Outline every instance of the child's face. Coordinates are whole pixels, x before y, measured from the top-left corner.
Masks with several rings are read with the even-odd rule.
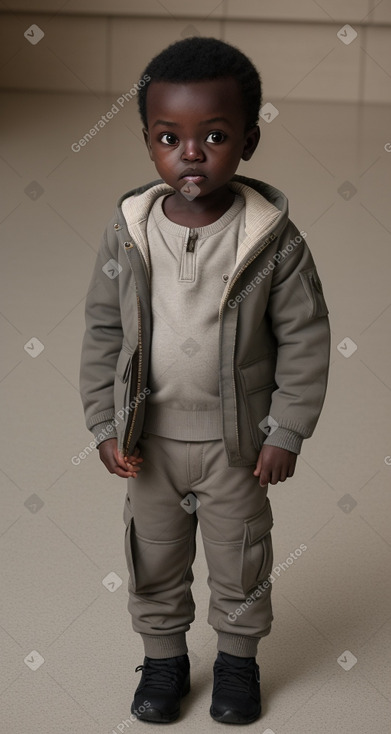
[[[185,186],[187,181],[193,180],[200,190],[197,198],[205,197],[224,188],[235,173],[241,159],[249,160],[257,146],[260,135],[258,125],[245,132],[245,120],[241,94],[235,78],[229,78],[186,83],[150,82],[147,94],[147,111],[148,129],[143,128],[144,137],[149,153],[161,178],[178,192]],[[193,179],[183,178],[183,174],[190,169],[203,176]]]

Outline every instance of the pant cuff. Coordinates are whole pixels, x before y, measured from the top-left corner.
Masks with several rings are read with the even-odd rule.
[[[187,654],[188,650],[186,642],[186,634],[186,632],[169,635],[155,635],[141,634],[144,646],[145,656],[152,658],[159,659],[178,656]]]
[[[256,657],[260,637],[255,637],[245,636],[227,633],[221,631],[217,631],[218,635],[217,646],[218,651],[224,652],[239,657]]]

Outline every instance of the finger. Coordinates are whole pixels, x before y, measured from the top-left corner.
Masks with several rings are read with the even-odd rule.
[[[124,456],[121,452],[119,452],[117,447],[115,447],[114,450],[114,455],[117,465],[123,469],[127,470],[127,465],[126,460]]]
[[[282,482],[286,480],[287,476],[287,467],[283,465],[283,466],[280,467],[276,469],[276,481],[278,482]]]
[[[143,461],[142,457],[134,455],[133,453],[131,456],[125,456],[126,469],[131,472],[133,473],[131,474],[137,476],[137,474],[140,470],[141,468],[141,464]]]
[[[279,471],[278,472],[279,476],[277,481],[283,482],[284,481],[290,476],[291,476],[290,469],[291,471],[291,463],[290,461],[288,462],[282,463],[281,467],[279,467]]]
[[[139,468],[132,466],[130,470],[129,471],[129,476],[132,478],[136,479],[138,476],[138,474]]]
[[[114,469],[113,473],[114,473],[118,476],[123,478],[127,478],[135,476],[138,476],[133,474],[131,471],[125,471],[118,466]]]
[[[134,475],[134,470],[135,468],[128,465],[125,459],[121,454],[114,450],[114,454],[118,456],[118,461],[115,460],[115,457],[111,457],[104,462],[106,467],[110,473],[115,474],[123,478],[127,478]]]
[[[261,472],[262,464],[262,462],[260,458],[258,458],[258,459],[255,470],[254,469],[253,475],[255,476],[259,476]]]
[[[137,466],[134,464],[130,464],[128,468],[128,471],[132,472],[132,474],[136,474],[136,477],[139,472],[141,468],[141,466]]]
[[[132,455],[132,456],[126,458],[126,461],[130,463],[140,463],[144,460],[143,459],[142,457]]]
[[[141,468],[141,465],[137,462],[134,459],[133,461],[129,460],[130,461],[126,461],[126,469],[129,471],[135,472],[139,472]]]
[[[294,475],[297,458],[297,456],[293,457],[293,458],[289,468],[288,476],[291,477]]]
[[[271,472],[270,480],[270,484],[274,485],[278,483],[280,480],[280,470],[277,466],[277,468],[274,468]]]
[[[268,473],[263,469],[261,472],[260,476],[259,483],[261,487],[266,487],[269,482],[270,476],[269,478],[269,473]]]
[[[137,473],[139,469],[139,467],[126,463],[125,470],[122,466],[118,465],[114,465],[112,471],[119,476],[126,478],[131,477],[137,477]]]

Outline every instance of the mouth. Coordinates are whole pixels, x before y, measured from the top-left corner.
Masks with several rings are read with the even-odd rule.
[[[201,183],[206,177],[202,175],[198,175],[196,176],[185,176],[181,177],[182,179],[183,180],[197,184]]]
[[[205,175],[197,171],[190,172],[188,171],[181,175],[180,178],[182,180],[189,181],[193,182],[197,184],[203,181],[206,177]]]

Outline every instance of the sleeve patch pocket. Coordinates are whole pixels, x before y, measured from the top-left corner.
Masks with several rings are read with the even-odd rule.
[[[273,561],[273,555],[271,533],[271,529],[273,525],[273,518],[269,499],[266,497],[266,502],[264,507],[261,512],[245,521],[242,555],[242,572],[241,581],[244,594],[248,594],[253,589],[261,582],[266,580],[271,573]]]
[[[322,285],[316,267],[313,267],[308,269],[304,270],[299,273],[304,290],[307,297],[308,309],[308,318],[312,319],[326,316],[329,312],[324,298]]]

